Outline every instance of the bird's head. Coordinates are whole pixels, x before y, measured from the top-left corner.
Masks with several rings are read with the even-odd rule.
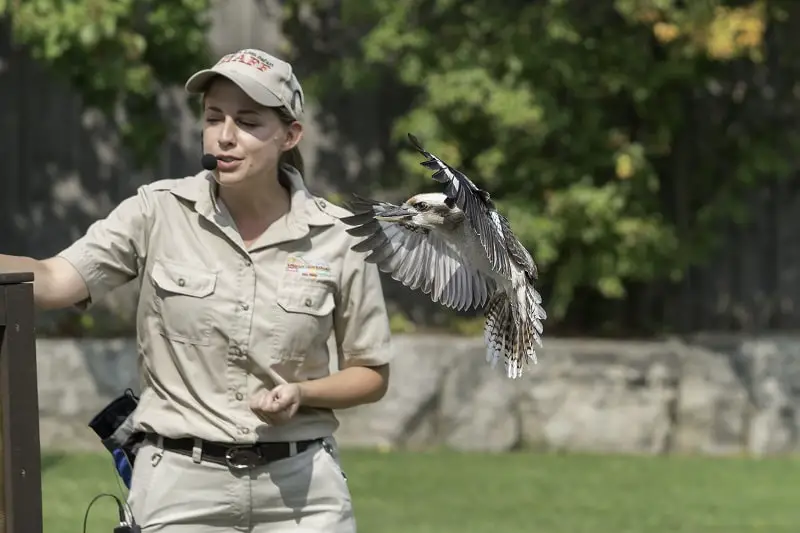
[[[435,229],[460,222],[463,218],[463,214],[456,206],[452,199],[441,193],[423,193],[411,197],[399,207],[389,210],[374,217],[378,220],[409,225],[427,229]]]

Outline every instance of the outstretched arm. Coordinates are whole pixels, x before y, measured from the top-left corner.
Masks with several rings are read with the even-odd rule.
[[[148,225],[151,213],[151,206],[147,199],[147,192],[141,188],[138,194],[126,199],[105,218],[95,222],[88,228],[87,233],[56,256],[41,260],[22,256],[0,255],[0,273],[21,272],[33,272],[34,301],[37,307],[46,310],[63,308],[77,305],[84,306],[100,298],[109,291],[135,278],[138,273],[138,260],[144,253]]]
[[[32,272],[34,276],[33,288],[35,305],[39,308],[47,310],[68,307],[86,299],[88,295],[88,289],[83,279],[75,268],[65,259],[58,257],[54,257],[43,260],[39,260],[28,257],[4,255],[0,254],[0,273],[23,272]]]

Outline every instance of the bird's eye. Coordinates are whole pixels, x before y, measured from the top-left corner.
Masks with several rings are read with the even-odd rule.
[[[424,211],[428,209],[428,204],[424,202],[420,202],[416,204],[416,208],[421,211]]]

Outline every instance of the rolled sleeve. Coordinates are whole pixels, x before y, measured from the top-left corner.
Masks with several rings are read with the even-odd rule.
[[[152,207],[148,200],[145,188],[140,188],[137,194],[122,201],[107,217],[96,221],[90,225],[85,234],[71,245],[57,254],[71,263],[82,277],[88,288],[89,297],[86,301],[78,303],[77,308],[86,309],[101,299],[110,291],[136,278],[147,247],[147,236]]]
[[[340,301],[335,312],[335,333],[341,368],[356,366],[378,366],[389,363],[392,357],[390,342],[391,336],[387,310],[378,269],[375,265],[365,262],[362,255],[349,250],[344,263]]]

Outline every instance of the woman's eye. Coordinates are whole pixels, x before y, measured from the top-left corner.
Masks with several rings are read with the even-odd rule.
[[[422,203],[418,203],[417,206],[418,210],[423,211],[427,210],[428,208],[428,204],[421,202]]]

